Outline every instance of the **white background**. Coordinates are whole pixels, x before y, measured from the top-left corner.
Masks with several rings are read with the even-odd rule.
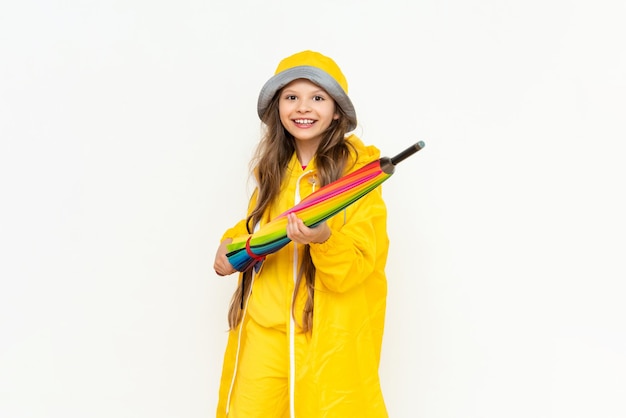
[[[388,316],[380,374],[390,415],[395,418],[626,417],[626,242],[625,201],[626,5],[623,1],[434,1],[320,1],[304,3],[270,1],[92,1],[24,0],[0,5],[0,418],[61,417],[197,418],[214,416],[226,331],[226,308],[236,277],[218,278],[211,268],[221,232],[243,217],[248,193],[248,162],[261,128],[255,112],[257,93],[281,58],[306,48],[333,56],[345,72],[360,121],[357,134],[389,156],[422,139],[427,148],[400,165],[383,190],[389,209],[390,240]]]

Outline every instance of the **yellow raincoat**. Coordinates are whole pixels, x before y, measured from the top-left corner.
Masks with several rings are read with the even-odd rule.
[[[378,372],[384,324],[387,288],[385,270],[388,248],[386,228],[386,210],[380,187],[327,221],[333,233],[325,243],[310,245],[311,256],[316,268],[313,323],[312,332],[303,334],[298,326],[307,291],[300,289],[296,303],[295,323],[291,311],[296,267],[304,246],[291,243],[274,254],[268,255],[254,280],[244,319],[237,329],[230,331],[224,359],[217,412],[217,418],[232,416],[239,398],[247,395],[249,404],[245,417],[290,417],[289,411],[280,410],[283,404],[291,405],[293,418],[379,418],[388,416],[380,387]],[[303,170],[294,154],[289,166],[279,199],[270,209],[268,220],[291,208],[295,202],[311,193],[316,186],[314,161]],[[283,370],[288,382],[279,401],[242,383],[246,376],[265,373],[265,368]],[[346,138],[358,149],[358,159],[353,167],[349,162],[348,167],[353,171],[381,156],[377,148],[365,145],[355,135]],[[224,234],[223,239],[247,234],[244,219]],[[257,346],[246,339],[251,333],[266,342],[252,354],[245,351]],[[284,359],[276,356],[271,346],[284,350]]]

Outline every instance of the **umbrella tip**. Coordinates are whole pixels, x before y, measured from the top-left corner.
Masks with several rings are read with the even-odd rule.
[[[419,141],[392,158],[389,160],[391,160],[391,164],[395,166],[396,165],[402,161],[415,153],[423,148],[425,145],[424,141]]]

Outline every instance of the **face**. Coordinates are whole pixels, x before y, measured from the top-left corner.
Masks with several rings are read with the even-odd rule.
[[[336,108],[335,102],[327,92],[315,84],[305,79],[298,79],[285,86],[280,93],[279,102],[279,116],[284,127],[296,139],[296,145],[303,145],[316,148],[322,138],[323,134],[334,120],[339,118]]]

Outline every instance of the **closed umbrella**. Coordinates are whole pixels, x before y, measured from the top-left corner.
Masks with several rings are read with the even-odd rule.
[[[339,179],[322,187],[305,198],[299,203],[262,226],[252,234],[236,237],[228,246],[227,258],[237,271],[245,271],[261,262],[266,255],[276,252],[290,242],[286,232],[288,213],[294,213],[309,227],[313,227],[328,219],[372,191],[391,176],[394,172],[397,164],[422,149],[425,145],[421,140],[392,158],[382,157]]]

